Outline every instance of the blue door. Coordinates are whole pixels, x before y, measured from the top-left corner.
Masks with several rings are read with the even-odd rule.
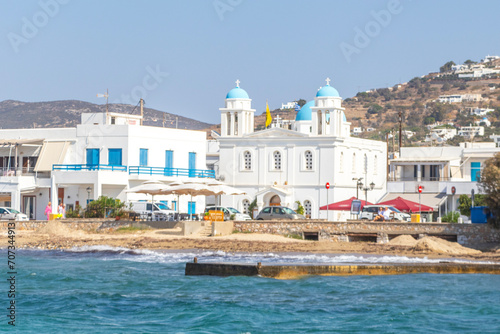
[[[192,201],[189,201],[188,204],[188,214],[195,214],[196,212],[196,202]]]
[[[89,169],[94,170],[92,169],[97,169],[97,168],[99,164],[99,149],[87,149],[86,152],[86,164],[89,165]]]
[[[480,162],[471,162],[471,181],[475,182],[479,181],[480,176],[481,164]]]
[[[140,166],[148,166],[148,149],[142,149],[141,147],[140,152]]]
[[[189,177],[195,177],[196,175],[196,153],[194,152],[189,152]]]
[[[166,150],[165,153],[165,176],[172,176],[173,174],[173,151],[171,150]]]
[[[109,149],[108,152],[108,164],[112,166],[122,166],[122,149]]]

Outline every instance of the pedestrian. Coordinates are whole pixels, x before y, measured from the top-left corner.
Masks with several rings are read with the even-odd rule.
[[[48,202],[48,205],[46,206],[44,214],[46,215],[47,219],[48,221],[50,217],[50,215],[52,212],[51,202]]]
[[[62,219],[66,218],[66,214],[65,205],[64,203],[60,203],[58,209],[58,214],[61,216],[58,218],[64,218]]]

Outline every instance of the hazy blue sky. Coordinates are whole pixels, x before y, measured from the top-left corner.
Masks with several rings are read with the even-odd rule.
[[[268,100],[271,108],[280,107],[281,103],[300,98],[311,100],[326,77],[332,78],[332,84],[343,98],[353,97],[359,90],[390,86],[439,69],[448,59],[460,63],[468,59],[479,60],[488,54],[500,55],[500,1],[392,1],[273,0],[140,1],[54,0],[28,1],[0,0],[0,63],[0,100],[43,101],[74,99],[98,103],[105,103],[95,95],[109,89],[111,102],[136,103],[142,95],[149,107],[213,123],[220,123],[219,108],[223,106],[225,95],[234,85],[237,78],[253,100],[253,106],[260,114]]]

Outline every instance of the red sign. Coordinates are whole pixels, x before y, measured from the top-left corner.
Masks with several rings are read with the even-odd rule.
[[[330,184],[327,182],[325,186],[327,190],[328,189],[330,188]]]
[[[456,193],[456,190],[455,186],[452,186],[451,191],[453,195]]]
[[[423,186],[422,188],[422,186],[418,186],[418,192],[421,193],[422,193]]]

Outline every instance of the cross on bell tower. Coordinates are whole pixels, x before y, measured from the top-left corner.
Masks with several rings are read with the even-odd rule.
[[[236,87],[240,88],[239,87],[240,81],[238,78],[235,83],[236,83]]]
[[[328,76],[325,81],[326,81],[326,82],[328,86],[331,80]]]

